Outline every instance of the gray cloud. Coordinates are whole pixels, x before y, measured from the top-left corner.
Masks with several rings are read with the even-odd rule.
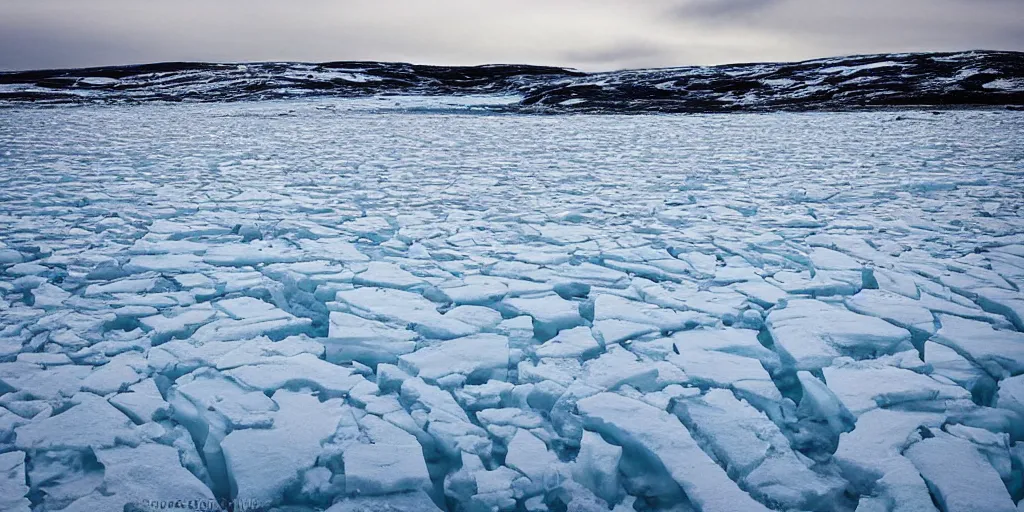
[[[562,56],[566,62],[576,62],[585,67],[618,68],[634,66],[634,67],[657,66],[670,57],[666,48],[650,42],[622,42],[606,46],[566,52]]]
[[[139,41],[130,45],[105,37],[101,34],[77,30],[73,27],[62,30],[43,30],[33,27],[11,23],[7,20],[0,19],[0,69],[28,69],[74,67],[79,67],[95,63],[111,63],[142,62],[147,60],[149,56],[159,54],[160,47],[150,46],[147,41]]]
[[[721,18],[729,16],[746,16],[768,8],[786,0],[692,0],[673,7],[670,11],[672,15],[689,20],[696,18]]]
[[[0,0],[0,69],[90,66],[176,60],[233,61],[300,60],[381,60],[460,65],[507,62],[569,66],[588,70],[772,60],[793,60],[854,53],[990,48],[1024,50],[1024,2],[1017,0],[646,0],[520,0],[512,2],[477,0],[79,0]]]

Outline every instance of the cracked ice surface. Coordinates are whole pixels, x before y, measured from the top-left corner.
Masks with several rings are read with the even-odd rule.
[[[4,110],[0,124],[0,504],[3,510],[131,510],[146,503],[237,503],[299,511],[783,510],[852,511],[1019,509],[1024,493],[1024,141],[1024,115],[1007,112],[792,114],[671,117],[537,117],[338,112],[326,102]]]

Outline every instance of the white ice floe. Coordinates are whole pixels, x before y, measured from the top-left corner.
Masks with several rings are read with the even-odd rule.
[[[856,314],[843,308],[815,300],[798,299],[789,302],[783,309],[773,309],[767,318],[766,324],[783,358],[801,370],[811,370],[829,366],[834,359],[843,356],[864,358],[893,353],[912,348],[910,344],[910,333],[906,330],[874,317]]]
[[[503,303],[516,314],[530,316],[534,322],[535,332],[546,339],[552,337],[562,330],[571,328],[583,324],[584,320],[579,313],[579,304],[562,298],[556,294],[552,293],[544,295],[506,299]]]
[[[399,367],[414,375],[418,376],[429,382],[437,382],[445,377],[457,374],[469,379],[486,381],[491,378],[505,381],[509,360],[508,341],[506,337],[493,334],[481,334],[473,336],[444,341],[439,343],[399,357]]]
[[[146,379],[131,386],[124,392],[109,398],[109,402],[139,425],[153,421],[158,421],[169,415],[168,405],[160,393],[153,379]]]
[[[372,320],[368,320],[352,314],[332,311],[329,317],[329,327],[328,338],[324,341],[327,351],[327,360],[336,363],[346,362],[354,360],[369,364],[384,362],[394,363],[399,356],[412,352],[415,348],[417,335],[414,331],[399,327],[392,326]]]
[[[844,303],[853,312],[880,318],[900,327],[927,335],[933,334],[936,330],[935,320],[931,311],[917,301],[898,294],[881,290],[863,290],[855,295],[846,299]]]
[[[295,356],[273,360],[264,363],[242,366],[225,371],[225,374],[239,382],[251,387],[269,392],[290,386],[305,385],[331,395],[341,395],[347,393],[356,385],[364,380],[361,376],[355,375],[352,369],[336,366],[308,353],[303,353]]]
[[[103,492],[81,498],[70,505],[67,510],[114,510],[132,508],[143,508],[163,503],[167,509],[187,510],[189,503],[201,503],[212,504],[217,501],[210,489],[179,463],[179,452],[175,448],[157,444],[145,443],[136,448],[121,446],[97,450],[95,455],[98,462],[104,466]]]
[[[479,328],[452,318],[447,318],[437,310],[439,304],[435,304],[421,295],[406,291],[383,288],[358,288],[338,292],[336,300],[348,307],[350,313],[367,319],[392,322],[404,325],[427,337],[441,339],[450,339],[469,335],[478,332]]]
[[[63,449],[80,450],[113,447],[119,444],[135,444],[141,438],[141,434],[129,418],[112,406],[107,401],[88,393],[78,393],[72,399],[72,406],[65,411],[45,418],[36,419],[15,429],[15,447],[24,450],[59,450]]]
[[[824,368],[823,373],[829,389],[833,391],[847,410],[857,416],[878,407],[923,408],[927,410],[930,405],[926,402],[953,400],[970,400],[970,393],[960,386],[940,381],[928,376],[907,369],[890,366],[875,362],[856,362],[848,361],[836,366]]]
[[[876,409],[859,416],[854,430],[841,436],[835,457],[844,477],[865,497],[871,497],[879,500],[879,505],[888,511],[896,507],[907,510],[933,511],[934,507],[929,491],[917,468],[902,454],[915,440],[919,428],[923,426],[936,427],[943,421],[941,414],[892,411],[884,409]]]
[[[541,482],[548,471],[552,471],[558,463],[558,459],[556,455],[548,450],[543,441],[525,429],[519,429],[508,445],[508,452],[506,456],[506,463],[509,467],[522,473],[534,482]]]
[[[321,444],[335,432],[342,412],[340,400],[335,399],[322,402],[312,395],[281,390],[270,396],[279,408],[273,416],[273,427],[236,430],[226,435],[220,443],[223,464],[230,487],[230,495],[242,500],[247,499],[264,505],[281,502],[288,487],[300,480],[301,472],[314,466],[322,449]]]
[[[772,409],[771,405],[782,401],[782,396],[768,373],[758,360],[722,352],[688,349],[682,349],[679,354],[669,355],[667,360],[684,371],[690,384],[702,387],[719,387],[731,389],[762,407]]]
[[[418,444],[410,445],[368,444],[355,444],[348,447],[343,454],[346,469],[345,476],[345,489],[348,494],[360,496],[390,494],[411,491],[430,491],[431,484],[424,459]]]
[[[0,497],[0,507],[11,512],[26,512],[30,510],[31,502],[26,496],[30,490],[26,483],[25,452],[15,451],[0,454]]]
[[[219,341],[226,341],[267,336],[277,339],[307,331],[311,321],[307,318],[297,317],[269,303],[250,297],[239,297],[239,298],[224,300],[214,303],[214,307],[226,315],[200,327],[193,333],[192,338],[200,342]]]
[[[535,349],[535,353],[542,358],[554,357],[559,358],[588,358],[597,354],[601,351],[603,344],[597,341],[590,328],[584,326],[565,330]]]
[[[703,396],[679,401],[676,410],[693,434],[706,444],[732,477],[737,479],[755,496],[790,509],[813,510],[824,509],[838,502],[846,484],[842,479],[818,474],[811,470],[808,463],[794,452],[782,431],[766,416],[745,402],[737,399],[728,390],[711,390]]]
[[[326,511],[331,512],[436,512],[440,510],[427,494],[422,491],[395,494],[382,498],[378,496],[358,497],[345,498],[337,502]]]
[[[687,429],[675,418],[667,413],[640,402],[610,393],[603,393],[580,400],[577,405],[586,427],[616,441],[625,447],[624,456],[653,460],[667,472],[667,476],[680,486],[692,502],[706,512],[735,510],[739,508],[746,510],[769,510],[739,488],[713,460],[702,451]],[[655,473],[650,478],[659,478]]]
[[[935,342],[954,349],[957,353],[985,369],[991,375],[997,379],[1024,373],[1024,333],[994,329],[989,324],[948,315],[939,315],[939,321],[942,326],[934,338]]]
[[[572,471],[573,478],[603,500],[609,503],[615,503],[620,496],[621,492],[620,488],[621,484],[618,468],[623,452],[622,447],[608,443],[599,434],[589,431],[584,431],[579,453],[573,464]]]
[[[1013,411],[1019,414],[1024,423],[1024,375],[1017,376],[1005,379],[999,382],[995,403],[997,407]]]
[[[931,490],[942,510],[950,512],[981,510],[996,512],[1014,512],[1016,508],[1013,501],[998,474],[989,462],[969,442],[944,435],[924,439],[911,446],[903,453],[919,471]],[[949,465],[950,460],[957,461],[955,465]]]

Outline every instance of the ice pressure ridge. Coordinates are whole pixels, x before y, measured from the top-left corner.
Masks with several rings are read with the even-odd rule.
[[[207,63],[167,63],[117,67],[0,73],[0,104],[134,103],[143,102],[211,102],[324,97],[377,98],[377,109],[393,109],[393,96],[455,96],[445,105],[398,105],[402,108],[467,109],[527,113],[622,113],[872,109],[914,106],[949,108],[1005,106],[1024,107],[1024,52],[975,51],[952,53],[889,54],[840,57],[793,63],[734,64],[710,67],[690,67],[591,73],[559,68],[521,65],[495,65],[472,67],[447,67],[371,62],[213,64]],[[482,95],[508,98],[498,104],[483,104],[465,97]]]
[[[299,104],[13,110],[0,127],[0,180],[0,509],[12,511],[148,510],[145,504],[236,503],[293,511],[756,511],[1016,511],[1024,494],[1024,247],[1020,147],[1024,117],[1011,113],[775,115],[722,117],[580,118],[335,114]]]

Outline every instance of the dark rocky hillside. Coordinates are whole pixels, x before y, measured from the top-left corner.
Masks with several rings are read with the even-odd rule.
[[[796,110],[834,110],[905,107],[954,108],[1024,106],[1024,52],[973,51],[958,53],[900,54],[843,57],[792,63],[737,64],[709,67],[692,67],[588,73],[559,68],[518,65],[493,65],[473,67],[446,67],[370,62],[221,64],[193,63],[165,63],[132,66],[0,73],[0,104],[120,103],[155,101],[174,102],[246,101],[311,97],[361,97],[387,95],[515,95],[521,100],[496,109],[528,113],[578,112],[583,113],[708,112]]]

